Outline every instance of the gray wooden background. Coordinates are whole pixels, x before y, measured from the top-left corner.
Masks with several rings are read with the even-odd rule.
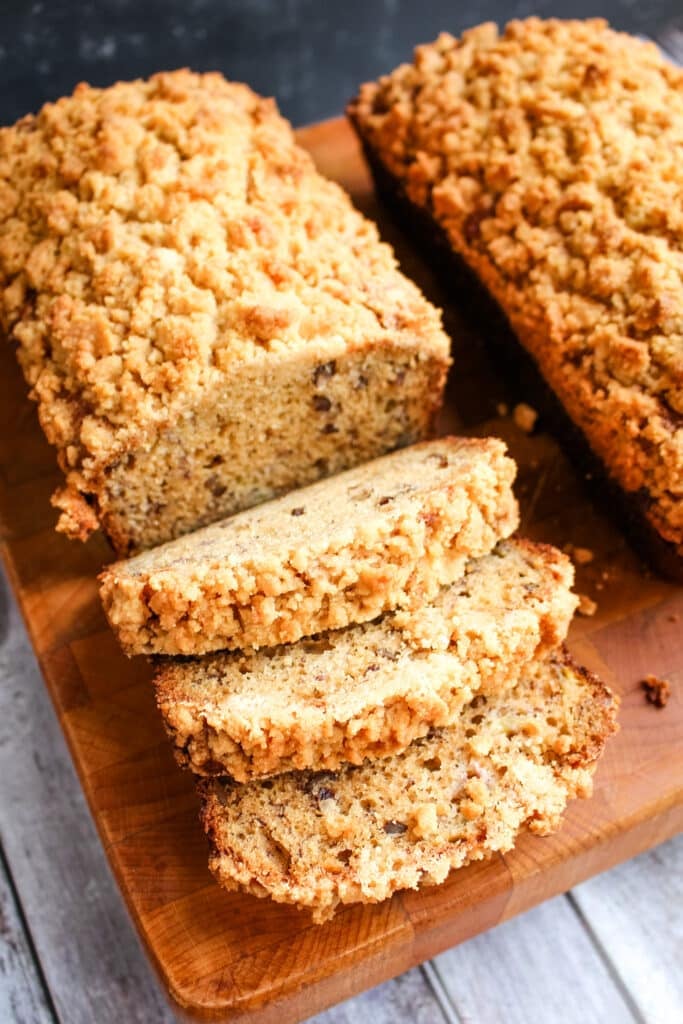
[[[408,56],[413,43],[490,18],[500,21],[530,13],[580,16],[605,13],[616,26],[657,37],[672,55],[683,61],[683,0],[614,0],[597,5],[583,1],[401,3],[397,0],[334,0],[183,0],[107,0],[101,3],[0,3],[0,120],[7,122],[68,90],[83,77],[99,84],[172,66],[216,67],[278,97],[285,112],[298,124],[337,113],[360,80],[374,76]],[[153,974],[112,877],[16,607],[4,577],[0,577],[0,1024],[156,1024],[177,1018]],[[317,1024],[350,1024],[367,1019],[381,1024],[679,1024],[683,1018],[683,837],[678,838],[388,983],[314,1018]]]

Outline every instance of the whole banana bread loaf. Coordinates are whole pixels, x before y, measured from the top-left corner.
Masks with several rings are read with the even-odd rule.
[[[217,75],[177,71],[102,89],[79,85],[73,94],[0,131],[0,324],[14,342],[46,435],[56,447],[67,485],[56,494],[61,530],[83,539],[101,525],[120,554],[147,548],[273,496],[426,436],[439,405],[450,356],[438,313],[399,271],[392,252],[339,187],[320,176],[271,101]]]
[[[398,890],[443,882],[451,869],[511,848],[523,827],[544,836],[558,828],[568,798],[590,796],[593,772],[608,737],[615,731],[617,700],[604,684],[558,652],[535,664],[513,690],[493,696],[476,695],[455,724],[416,741],[402,754],[334,772],[294,772],[240,786],[227,780],[205,780],[198,785],[203,802],[202,818],[210,843],[210,868],[222,886],[310,909],[318,923],[330,917],[340,903],[379,902]]]
[[[500,440],[444,438],[411,446],[274,500],[107,568],[101,576],[101,597],[109,621],[126,653],[198,654],[225,648],[261,647],[296,641],[304,636],[373,619],[382,612],[432,597],[441,585],[460,577],[469,558],[488,553],[499,540],[510,535],[518,525],[518,507],[511,488],[516,469]]]
[[[501,35],[493,24],[478,26],[458,39],[446,34],[416,50],[413,62],[362,88],[348,109],[374,170],[379,189],[408,216],[419,233],[432,239],[436,259],[456,275],[463,261],[495,301],[578,431],[575,438],[591,451],[669,572],[683,573],[683,169],[683,71],[669,64],[652,44],[612,31],[603,20],[565,21],[532,19],[511,22]]]
[[[303,768],[328,769],[396,753],[434,727],[451,724],[476,693],[492,694],[516,683],[530,662],[558,646],[565,638],[578,599],[572,594],[573,570],[567,556],[548,546],[521,540],[501,541],[492,554],[470,561],[462,580],[442,589],[431,601],[385,615],[375,622],[320,634],[315,639],[255,652],[222,653],[189,661],[174,659],[166,662],[155,679],[157,702],[179,761],[201,775],[227,774],[241,781]]]

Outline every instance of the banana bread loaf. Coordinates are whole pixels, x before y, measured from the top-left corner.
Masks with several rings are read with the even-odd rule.
[[[557,653],[534,665],[514,689],[494,696],[477,695],[454,725],[417,741],[397,756],[333,772],[293,772],[243,786],[226,780],[205,780],[198,786],[203,800],[202,819],[211,844],[210,867],[221,885],[309,908],[318,923],[330,917],[339,903],[380,902],[398,890],[443,882],[451,869],[511,848],[522,827],[543,835],[557,829],[568,798],[589,796],[595,764],[615,726],[617,701],[604,684]]]
[[[434,727],[450,724],[476,693],[494,693],[517,682],[528,664],[563,641],[578,600],[570,590],[574,571],[566,556],[550,546],[517,540],[500,543],[492,554],[469,562],[463,579],[445,588],[431,601],[410,609],[389,613],[377,621],[323,634],[313,640],[262,651],[215,655],[191,661],[169,660],[156,677],[157,701],[179,761],[200,775],[228,774],[240,781],[302,768],[331,769],[345,762],[360,764],[365,758],[395,754]]]
[[[392,253],[339,187],[320,176],[272,102],[217,75],[177,71],[100,90],[81,85],[69,96],[0,131],[0,323],[18,346],[18,356],[48,438],[56,447],[67,484],[54,498],[62,511],[59,528],[82,539],[101,525],[119,554],[147,548],[302,484],[343,469],[426,436],[439,403],[450,356],[438,313],[399,271]]]
[[[494,25],[482,25],[457,39],[447,35],[416,50],[414,61],[362,89],[348,109],[374,170],[379,189],[411,218],[419,233],[431,235],[436,258],[456,275],[463,260],[500,308],[587,445],[650,539],[663,567],[678,576],[683,570],[683,171],[679,157],[683,138],[683,72],[665,61],[654,45],[610,30],[604,21],[531,20],[511,22],[501,36]]]
[[[511,488],[516,469],[501,441],[446,438],[412,446],[252,509],[106,569],[101,577],[101,598],[110,623],[126,653],[197,654],[227,648],[259,647],[296,641],[303,636],[370,620],[385,611],[433,596],[440,586],[461,576],[467,559],[489,552],[499,539],[509,536],[518,525],[518,508]]]

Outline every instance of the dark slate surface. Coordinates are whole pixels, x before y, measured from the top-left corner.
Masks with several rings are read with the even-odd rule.
[[[683,0],[538,0],[531,2],[508,0],[346,0],[105,0],[101,2],[0,0],[0,122],[7,123],[70,90],[81,79],[102,86],[117,79],[148,75],[156,70],[188,65],[200,70],[219,69],[230,77],[246,81],[263,94],[275,94],[284,113],[298,125],[338,114],[360,81],[376,77],[410,56],[414,44],[432,39],[444,28],[454,33],[485,20],[503,21],[530,14],[583,17],[602,13],[617,27],[650,34],[667,20],[683,13]]]

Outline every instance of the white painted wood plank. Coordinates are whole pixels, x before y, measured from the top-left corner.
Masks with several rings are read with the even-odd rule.
[[[643,1017],[650,1024],[678,1024],[683,1018],[683,835],[577,887],[570,896],[583,918]]]
[[[2,791],[0,826],[7,860],[51,997],[60,1020],[69,1024],[168,1024],[175,1019],[150,968],[108,866],[53,709],[3,574],[0,583],[4,626],[0,652],[0,776]]]
[[[637,1020],[587,933],[565,897],[558,897],[438,957],[432,963],[462,1024],[520,1024],[561,1022],[567,1024],[630,1024]]]
[[[308,1024],[357,1024],[362,1021],[379,1024],[449,1024],[449,1019],[443,1012],[436,997],[423,972],[418,967],[396,978],[372,989],[310,1019]]]
[[[47,998],[21,917],[4,864],[0,859],[0,1021],[16,1024],[54,1024],[55,1019],[50,1010]]]

